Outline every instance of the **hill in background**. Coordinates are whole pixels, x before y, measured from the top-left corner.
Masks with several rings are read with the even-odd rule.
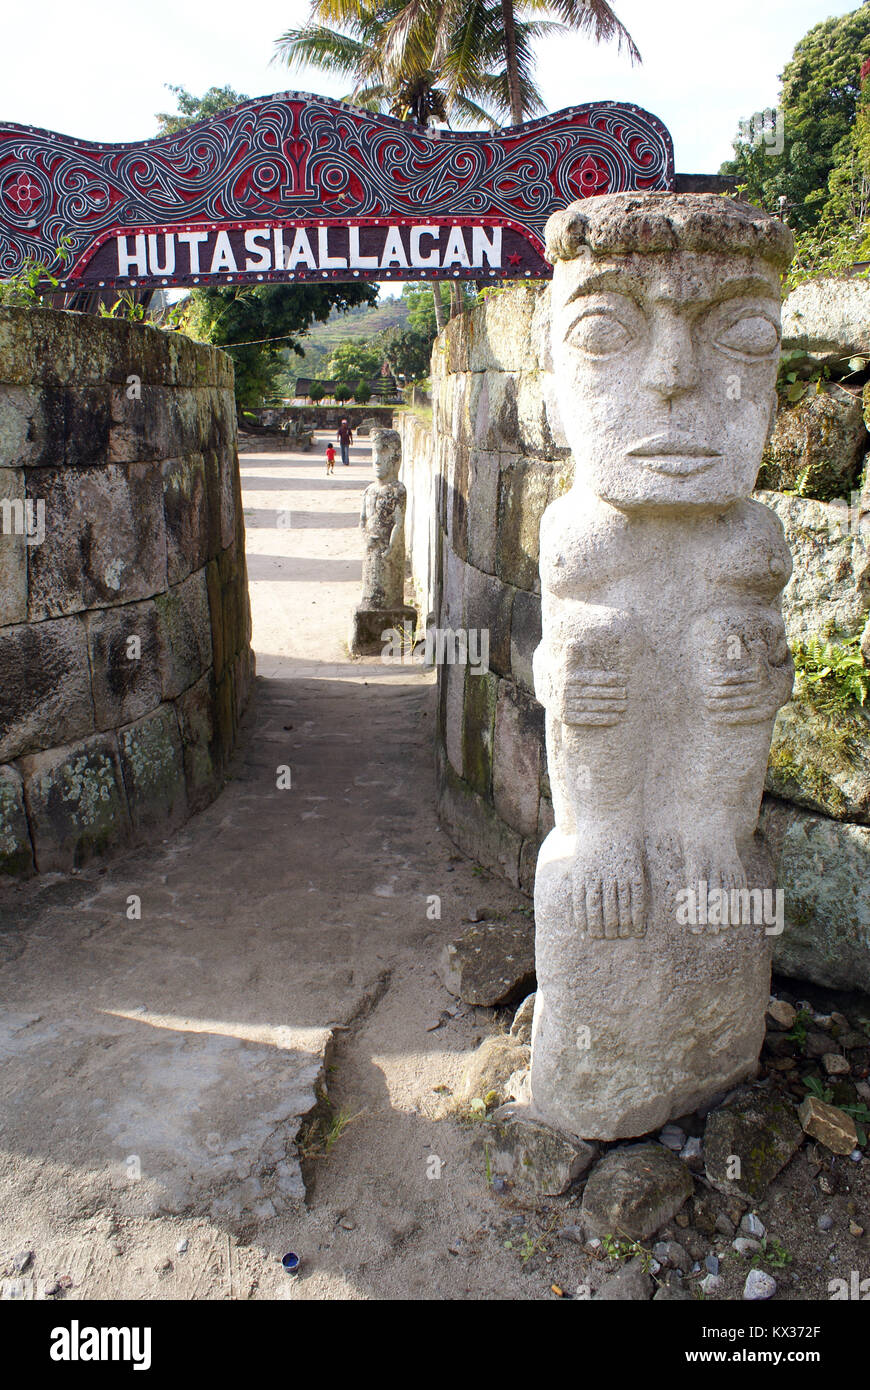
[[[286,374],[279,389],[279,394],[292,395],[296,379],[300,376],[315,378],[329,376],[326,365],[331,354],[340,343],[355,340],[369,340],[379,333],[394,327],[403,327],[407,321],[410,306],[403,298],[389,298],[374,306],[364,305],[358,306],[345,313],[334,310],[326,322],[314,324],[302,341],[305,356],[301,357],[288,349],[281,355],[286,364]]]

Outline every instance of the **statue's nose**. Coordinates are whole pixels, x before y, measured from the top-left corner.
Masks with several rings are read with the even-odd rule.
[[[690,323],[676,314],[663,315],[654,328],[642,380],[645,387],[666,399],[671,399],[694,389],[698,383],[699,375]]]

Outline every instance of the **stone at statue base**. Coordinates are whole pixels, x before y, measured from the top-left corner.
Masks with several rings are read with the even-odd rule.
[[[773,939],[762,924],[731,924],[714,933],[709,926],[681,925],[673,888],[681,889],[679,854],[650,844],[649,861],[659,868],[651,883],[648,933],[604,941],[579,936],[565,921],[566,884],[570,885],[573,842],[555,830],[542,845],[535,884],[536,960],[539,983],[533,1026],[532,1107],[539,1117],[565,1133],[606,1140],[646,1135],[755,1074],[764,1037]],[[773,885],[762,847],[756,842],[744,857],[750,883]],[[565,1048],[568,1030],[575,1046]]]
[[[594,1169],[586,1185],[580,1211],[581,1221],[588,1235],[598,1239],[612,1233],[631,1240],[645,1241],[676,1215],[693,1194],[693,1179],[683,1162],[659,1143],[645,1143],[610,1150]]]
[[[598,1154],[598,1147],[579,1140],[572,1140],[529,1118],[523,1106],[504,1106],[504,1118],[497,1118],[490,1126],[486,1143],[491,1173],[528,1188],[540,1195],[561,1195],[583,1173],[588,1170]]]
[[[403,634],[407,626],[412,635],[416,627],[417,613],[413,607],[405,606],[393,609],[373,609],[360,606],[354,612],[349,643],[351,652],[354,656],[379,654],[393,651],[393,632]],[[406,652],[403,645],[403,654],[410,658],[410,649]]]

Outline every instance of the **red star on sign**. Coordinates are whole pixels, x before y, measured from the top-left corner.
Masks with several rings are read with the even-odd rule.
[[[511,266],[518,266],[521,261],[521,255],[518,253],[512,253],[507,256],[508,261]]]

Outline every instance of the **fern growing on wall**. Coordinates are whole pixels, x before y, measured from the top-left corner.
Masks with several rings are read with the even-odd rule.
[[[865,706],[870,689],[870,673],[860,648],[860,637],[856,636],[840,643],[812,638],[794,643],[792,650],[795,665],[798,696],[821,711],[829,713],[851,713]]]

